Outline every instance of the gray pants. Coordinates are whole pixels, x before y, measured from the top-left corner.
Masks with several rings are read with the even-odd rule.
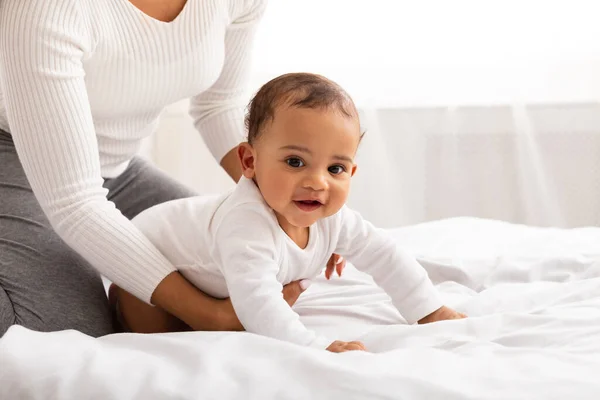
[[[74,329],[95,337],[114,332],[111,315],[101,278],[95,269],[62,241],[52,228],[33,194],[18,158],[11,136],[0,129],[0,338],[14,323],[36,331],[51,331]],[[135,158],[125,172],[117,178],[105,180],[104,187],[110,191],[108,197],[125,216],[130,219],[149,207],[170,200],[193,196],[194,192],[139,158]]]

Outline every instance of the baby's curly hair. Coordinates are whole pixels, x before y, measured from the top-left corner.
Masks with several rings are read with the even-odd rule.
[[[275,115],[276,108],[283,105],[293,107],[316,109],[333,109],[350,118],[358,118],[358,113],[353,101],[346,91],[336,83],[320,75],[308,73],[289,73],[275,78],[263,85],[249,103],[245,121],[248,134],[247,141],[251,144],[259,137],[266,123],[271,122]]]

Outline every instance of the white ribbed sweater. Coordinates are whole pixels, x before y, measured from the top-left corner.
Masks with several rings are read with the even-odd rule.
[[[55,230],[72,248],[82,255],[106,277],[147,302],[159,282],[175,269],[150,241],[107,200],[102,178],[119,176],[139,149],[141,140],[154,131],[159,114],[165,106],[191,96],[191,112],[195,125],[218,160],[243,139],[243,99],[250,63],[249,55],[254,30],[265,6],[265,0],[189,0],[180,15],[170,23],[161,22],[146,15],[126,0],[0,0],[0,127],[12,134],[19,157],[35,194]]]

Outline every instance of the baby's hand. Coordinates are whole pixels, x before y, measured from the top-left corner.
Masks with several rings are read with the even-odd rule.
[[[359,350],[366,351],[365,347],[362,343],[357,341],[347,342],[340,341],[336,341],[329,345],[326,350],[336,353],[340,353],[348,351],[352,351]]]
[[[456,311],[446,306],[442,306],[442,307],[420,320],[417,322],[420,324],[432,323],[433,322],[445,320],[460,319],[466,318],[468,317],[464,314]]]
[[[342,272],[346,265],[346,261],[343,257],[336,254],[333,254],[330,258],[327,264],[325,274],[326,279],[329,280],[333,274],[334,270],[336,271],[339,277],[341,277]]]

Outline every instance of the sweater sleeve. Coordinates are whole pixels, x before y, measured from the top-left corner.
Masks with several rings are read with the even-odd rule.
[[[100,273],[147,303],[158,283],[175,269],[131,222],[124,217],[106,197],[107,191],[103,189],[97,141],[84,79],[83,61],[90,51],[91,41],[85,14],[77,0],[1,0],[0,5],[0,82],[3,88],[9,125],[19,158],[35,195],[54,229],[66,243],[90,262]]]
[[[244,113],[247,88],[250,76],[252,47],[256,29],[266,6],[266,0],[236,0],[232,11],[233,19],[225,34],[225,51],[223,68],[218,79],[210,88],[190,100],[190,114],[194,121],[195,126],[202,136],[208,148],[218,162],[232,149],[245,140],[246,132],[244,121]]]
[[[297,315],[283,298],[282,285],[277,278],[279,267],[277,261],[276,232],[269,222],[267,216],[253,210],[238,208],[228,215],[220,224],[215,233],[215,257],[222,270],[233,306],[240,321],[247,331],[304,346],[322,349],[326,349],[333,341],[317,335],[302,324]]]
[[[358,269],[371,275],[376,283],[385,290],[391,298],[394,305],[410,325],[414,323],[443,306],[440,296],[423,267],[412,257],[403,251],[383,230],[375,228],[372,224],[365,220],[356,212],[344,206],[338,216],[338,221],[341,225],[338,245],[335,252],[345,257]]]

